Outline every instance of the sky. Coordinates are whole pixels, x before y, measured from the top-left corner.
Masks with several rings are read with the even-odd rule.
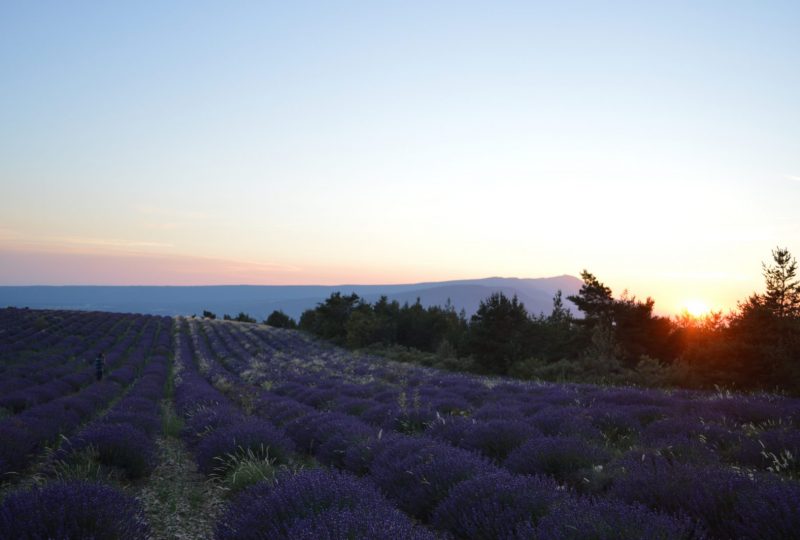
[[[725,311],[762,286],[761,264],[777,246],[800,252],[800,2],[467,2],[7,2],[0,3],[0,285],[61,284],[291,284],[402,283],[495,276],[541,277],[590,271],[615,291],[655,298],[657,311],[676,312],[692,300]]]

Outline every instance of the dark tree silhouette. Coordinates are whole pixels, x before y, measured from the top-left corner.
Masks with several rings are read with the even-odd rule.
[[[295,321],[281,310],[274,310],[267,318],[264,322],[266,324],[278,328],[294,329],[298,326]]]
[[[581,277],[584,282],[578,294],[567,297],[585,314],[585,321],[588,325],[593,326],[602,321],[609,322],[613,316],[614,302],[611,289],[603,284],[592,274],[586,270],[581,271]]]
[[[768,266],[762,262],[763,275],[766,283],[766,291],[762,298],[765,307],[779,318],[792,318],[800,316],[800,282],[797,278],[797,261],[786,248],[776,248],[772,253],[774,264]]]
[[[470,320],[469,350],[474,356],[478,366],[483,372],[493,374],[505,374],[513,363],[524,359],[528,350],[527,344],[531,322],[523,303],[515,296],[511,299],[499,292],[482,301],[476,313]]]

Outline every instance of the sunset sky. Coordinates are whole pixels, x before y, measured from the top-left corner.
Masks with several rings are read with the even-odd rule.
[[[591,271],[615,291],[654,297],[661,312],[677,312],[691,301],[726,310],[762,285],[761,266],[776,245],[800,255],[800,8],[797,2],[600,2],[3,2],[0,18],[0,285],[49,284],[291,284],[398,283],[498,276],[539,277]]]

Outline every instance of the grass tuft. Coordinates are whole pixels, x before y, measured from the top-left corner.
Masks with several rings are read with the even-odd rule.
[[[238,448],[236,452],[215,458],[219,463],[212,474],[212,478],[218,480],[226,490],[234,493],[256,483],[266,481],[272,483],[278,471],[285,467],[275,465],[276,459],[270,457],[268,447],[262,447],[257,450]]]
[[[164,406],[162,410],[162,431],[164,436],[178,438],[184,425],[184,420],[178,415],[175,412],[170,406]]]

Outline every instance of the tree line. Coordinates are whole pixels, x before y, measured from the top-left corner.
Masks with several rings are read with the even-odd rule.
[[[469,318],[451,305],[424,307],[420,302],[400,304],[384,296],[372,304],[355,294],[336,293],[302,315],[298,323],[280,311],[273,312],[264,322],[273,326],[300,329],[345,347],[376,353],[396,359],[453,370],[545,380],[612,383],[708,388],[719,386],[744,390],[782,390],[800,394],[800,288],[796,260],[785,247],[774,249],[771,264],[762,264],[766,292],[752,294],[727,315],[717,312],[698,318],[685,314],[673,318],[655,315],[653,298],[639,299],[624,293],[615,298],[611,289],[585,269],[581,274],[583,284],[578,294],[567,297],[583,315],[576,318],[565,306],[561,291],[555,295],[550,314],[530,314],[519,299],[496,292],[481,302],[477,312]]]

